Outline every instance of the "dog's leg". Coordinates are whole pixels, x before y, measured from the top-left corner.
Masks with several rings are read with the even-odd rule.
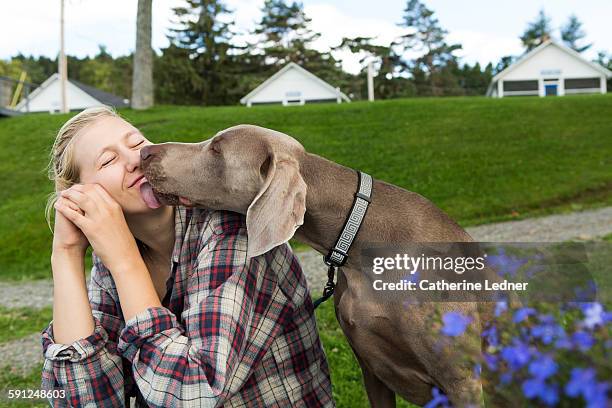
[[[396,408],[395,393],[384,384],[379,378],[375,376],[363,362],[355,352],[355,356],[356,356],[361,368],[365,386],[371,408]]]

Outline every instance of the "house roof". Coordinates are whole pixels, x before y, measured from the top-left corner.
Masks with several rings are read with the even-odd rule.
[[[121,107],[128,107],[129,105],[126,99],[118,96],[98,89],[75,80],[68,80],[73,84],[97,100],[106,105],[111,105],[118,108]]]
[[[294,62],[290,62],[254,89],[240,100],[241,103],[244,104],[267,86],[286,72],[291,69],[295,69],[300,72],[304,74],[308,77],[314,80],[324,87],[348,102],[351,102],[347,95],[335,88],[331,85],[302,67]]]
[[[0,117],[7,117],[20,115],[21,113],[17,111],[1,107],[0,108]]]
[[[492,78],[492,83],[504,78],[508,74],[536,55],[540,53],[549,46],[554,46],[571,56],[590,66],[608,78],[612,77],[612,71],[605,68],[600,65],[587,60],[584,58],[577,52],[572,49],[561,44],[551,39],[549,39],[540,45],[524,55],[517,61],[505,69],[500,72]]]
[[[102,104],[109,105],[116,107],[128,107],[129,105],[125,99],[115,95],[84,84],[76,80],[68,79],[69,83],[75,86],[95,99]],[[59,73],[55,73],[47,79],[28,96],[30,100],[37,97],[42,91],[55,81],[60,79]],[[15,109],[19,109],[25,105],[25,100],[21,100]]]

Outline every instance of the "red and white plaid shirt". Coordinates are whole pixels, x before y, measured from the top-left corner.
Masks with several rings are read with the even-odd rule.
[[[53,321],[42,333],[42,343],[45,359],[42,376],[42,389],[65,389],[66,399],[48,400],[54,406],[86,406],[105,407],[128,406],[130,396],[136,396],[136,407],[169,407],[313,407],[334,406],[328,365],[319,339],[312,302],[301,267],[286,243],[246,263],[247,237],[244,216],[237,213],[176,206],[175,211],[175,240],[172,275],[167,282],[167,293],[160,307],[150,307],[124,322],[116,287],[110,273],[95,254],[88,293],[95,323],[94,333],[69,345],[57,344],[53,341]]]

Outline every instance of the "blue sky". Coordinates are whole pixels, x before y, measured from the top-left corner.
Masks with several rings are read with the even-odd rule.
[[[458,53],[464,62],[485,64],[490,61],[496,62],[503,55],[518,54],[522,51],[518,37],[529,21],[533,20],[542,7],[551,18],[554,27],[559,28],[573,12],[580,19],[587,34],[586,40],[595,44],[585,55],[589,59],[595,58],[597,51],[604,50],[612,54],[612,30],[608,19],[612,12],[612,0],[553,0],[549,1],[533,0],[496,1],[474,0],[425,0],[425,4],[436,13],[442,26],[449,31],[448,41],[463,43],[464,49]],[[66,0],[66,46],[68,54],[81,56],[97,54],[98,44],[104,44],[114,56],[125,54],[133,50],[135,41],[136,0]],[[380,43],[387,43],[403,31],[398,27],[406,1],[392,0],[303,0],[306,12],[312,19],[313,28],[323,34],[314,46],[323,50],[339,43],[343,36],[377,36]],[[4,0],[0,14],[0,58],[5,59],[19,52],[27,54],[55,56],[59,48],[59,0],[34,0],[24,1]],[[169,20],[172,16],[171,7],[180,4],[181,0],[154,0],[153,27],[153,47],[158,49],[167,45],[165,35],[170,25]],[[238,29],[248,30],[258,18],[263,0],[225,0],[234,11]],[[340,54],[346,60],[343,66],[348,71],[354,72],[359,69],[358,57]]]

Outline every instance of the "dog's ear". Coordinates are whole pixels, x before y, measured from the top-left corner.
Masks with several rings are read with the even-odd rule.
[[[246,220],[248,240],[247,259],[260,255],[281,244],[288,241],[294,234],[297,228],[303,224],[305,209],[305,200],[307,187],[299,171],[299,165],[297,161],[291,158],[279,160],[270,155],[262,165],[261,170],[265,180],[261,189],[247,209]]]

